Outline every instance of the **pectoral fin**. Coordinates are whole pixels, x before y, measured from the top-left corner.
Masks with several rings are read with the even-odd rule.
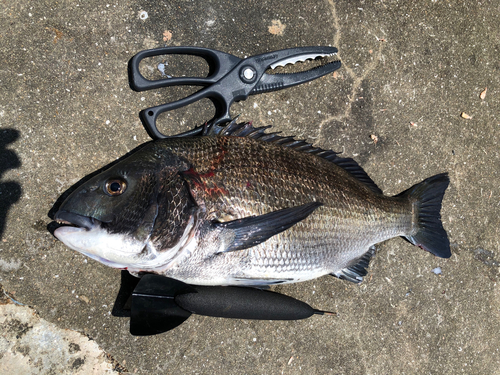
[[[222,223],[214,223],[215,226],[223,231],[226,238],[231,238],[229,245],[221,252],[228,252],[246,249],[257,245],[265,241],[271,237],[286,230],[307,217],[317,208],[324,204],[317,202],[312,202],[300,206],[283,209],[258,216],[253,216]]]

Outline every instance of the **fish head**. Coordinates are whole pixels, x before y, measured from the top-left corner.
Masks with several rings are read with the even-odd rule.
[[[185,162],[172,153],[155,147],[154,143],[143,148],[82,184],[66,198],[55,215],[55,220],[65,225],[56,229],[53,234],[68,247],[111,267],[116,268],[143,271],[148,271],[152,264],[157,266],[159,256],[165,264],[174,257],[180,249],[158,251],[154,243],[153,238],[158,226],[159,210],[161,204],[169,211],[167,199],[179,195],[174,192],[166,194],[165,189],[171,189],[174,181],[178,179],[180,170],[188,168]],[[193,218],[183,216],[185,211],[173,213],[183,219],[181,224],[186,227],[192,224]],[[180,231],[182,235],[185,228],[180,227],[176,233]],[[175,240],[180,240],[182,236],[176,236]]]

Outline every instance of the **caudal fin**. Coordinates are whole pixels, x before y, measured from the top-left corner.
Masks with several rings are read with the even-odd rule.
[[[399,194],[400,197],[406,197],[410,200],[415,202],[414,206],[417,216],[417,231],[404,237],[413,244],[422,248],[441,258],[449,258],[451,255],[449,240],[447,234],[442,225],[440,213],[441,205],[444,194],[449,184],[449,179],[447,173],[443,173],[430,177]]]

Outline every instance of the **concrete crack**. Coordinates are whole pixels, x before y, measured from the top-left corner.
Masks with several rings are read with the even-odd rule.
[[[331,121],[337,121],[342,122],[349,118],[352,112],[352,106],[356,99],[356,95],[362,83],[367,76],[375,70],[382,58],[383,44],[385,39],[376,38],[379,42],[378,49],[375,54],[373,60],[359,76],[354,71],[354,70],[344,64],[343,63],[342,68],[353,81],[350,95],[347,96],[348,100],[344,112],[336,115],[330,115],[321,121],[318,128],[318,138],[317,136],[318,143],[322,141],[322,131],[324,125]],[[334,46],[340,49],[337,55],[341,59],[340,41],[342,36],[342,29],[340,20],[337,13],[335,2],[332,0],[328,0],[332,14],[332,22],[336,32],[333,38]]]

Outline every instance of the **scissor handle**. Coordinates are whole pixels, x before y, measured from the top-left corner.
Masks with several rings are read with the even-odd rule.
[[[223,96],[222,96],[216,91],[209,90],[205,88],[185,98],[172,102],[153,107],[147,108],[141,111],[139,115],[144,126],[151,138],[156,139],[170,138],[159,131],[156,125],[156,121],[159,115],[164,112],[174,110],[184,106],[186,106],[199,100],[207,98],[211,100],[214,104],[216,111],[214,118],[218,119],[214,124],[214,125],[231,120],[228,103]]]
[[[165,47],[155,49],[145,50],[138,53],[129,61],[129,81],[131,88],[135,91],[144,91],[164,87],[182,85],[207,86],[214,83],[228,73],[232,67],[238,63],[241,59],[229,54],[219,51],[201,47]],[[200,57],[207,61],[209,68],[209,73],[207,77],[181,77],[165,78],[157,80],[148,80],[140,73],[139,66],[140,62],[146,58],[161,55],[191,55]]]
[[[201,47],[165,47],[161,48],[141,51],[134,56],[129,62],[129,79],[130,87],[135,91],[144,91],[163,87],[183,85],[200,86],[206,87],[216,83],[223,77],[236,65],[242,60],[238,57],[219,51]],[[208,63],[209,69],[208,77],[181,77],[165,78],[157,80],[151,80],[147,79],[140,73],[139,65],[142,60],[149,57],[164,55],[175,55],[191,55],[203,58]],[[161,113],[179,108],[190,104],[201,99],[208,98],[213,102],[216,108],[216,112],[215,117],[219,118],[224,121],[230,120],[228,104],[224,98],[214,91],[202,90],[176,101],[144,109],[139,115],[141,120],[149,135],[154,139],[168,138],[158,130],[156,126],[156,120]]]

